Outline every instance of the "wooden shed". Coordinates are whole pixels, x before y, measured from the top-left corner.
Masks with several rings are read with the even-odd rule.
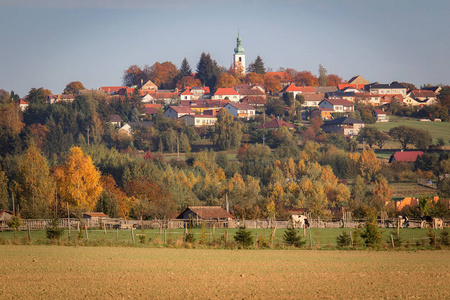
[[[236,219],[232,214],[228,212],[220,206],[191,206],[187,208],[181,213],[177,217],[177,219],[192,220],[207,220],[228,221]]]
[[[91,213],[85,213],[83,214],[83,218],[86,222],[88,226],[98,226],[101,224],[99,223],[105,222],[108,218],[109,220],[109,216],[101,212],[95,212]]]
[[[9,220],[13,215],[13,213],[9,211],[4,210],[0,210],[0,221],[5,221],[5,222]]]

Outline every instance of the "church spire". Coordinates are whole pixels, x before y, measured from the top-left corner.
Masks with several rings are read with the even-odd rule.
[[[235,54],[239,54],[243,55],[244,53],[244,49],[241,45],[241,40],[239,32],[239,31],[238,29],[237,45],[235,49],[234,50]]]

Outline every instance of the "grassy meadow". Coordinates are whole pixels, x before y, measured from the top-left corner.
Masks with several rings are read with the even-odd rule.
[[[112,246],[117,246],[157,248],[189,247],[200,248],[229,248],[234,249],[238,247],[232,243],[237,229],[218,229],[206,228],[204,232],[199,228],[195,228],[189,231],[194,235],[195,241],[187,245],[183,245],[184,229],[171,229],[160,233],[159,229],[134,230],[134,243],[131,234],[131,230],[107,230],[105,235],[104,230],[88,229],[88,240],[84,230],[80,234],[75,230],[71,230],[70,241],[67,229],[58,244],[67,245]],[[303,229],[298,229],[298,233],[306,241],[305,248],[324,249],[335,249],[337,245],[336,238],[345,230],[341,228],[308,228],[304,233]],[[44,245],[49,243],[45,230],[32,230],[31,235],[31,241],[28,241],[28,231],[17,231],[15,240],[13,231],[0,232],[0,244],[21,244]],[[273,229],[249,229],[255,242],[252,248],[286,248],[284,241],[284,229],[276,229],[273,244],[271,237]],[[404,247],[427,247],[429,243],[428,233],[431,229],[410,228],[400,229],[400,236]],[[390,234],[396,235],[396,228],[380,228],[383,240],[386,244],[386,248],[390,248]],[[363,233],[363,228],[355,229],[346,228],[345,232],[356,231]],[[436,230],[431,230],[439,237],[442,231]],[[362,239],[359,239],[359,248],[363,247]],[[202,236],[205,245],[201,244]],[[57,242],[50,242],[56,245]],[[145,239],[140,238],[145,235]],[[228,243],[224,244],[226,239]]]
[[[226,250],[107,247],[74,247],[7,245],[0,245],[1,262],[0,275],[0,299],[29,299],[68,298],[115,299],[132,298],[165,299],[295,299],[301,298],[340,299],[367,299],[393,298],[446,299],[450,298],[448,283],[450,279],[450,251],[364,251]]]

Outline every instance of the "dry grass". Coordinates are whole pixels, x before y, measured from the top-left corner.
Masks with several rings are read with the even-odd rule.
[[[134,298],[161,299],[201,298],[216,299],[256,298],[260,299],[321,298],[373,298],[450,298],[448,283],[450,279],[450,251],[395,252],[353,251],[262,250],[211,250],[85,247],[25,246],[2,245],[0,249],[2,259],[0,270],[0,299],[90,298],[99,299]]]

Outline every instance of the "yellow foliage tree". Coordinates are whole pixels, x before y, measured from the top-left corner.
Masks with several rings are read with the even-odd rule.
[[[379,160],[377,159],[375,154],[372,149],[368,148],[370,149],[363,149],[357,163],[359,169],[360,175],[368,181],[370,182],[373,181],[378,172],[381,170],[381,165]]]
[[[84,153],[83,152],[80,147],[72,147],[69,151],[64,164],[55,171],[55,175],[57,182],[57,186],[59,194],[63,201],[67,201],[74,211],[75,210],[79,215],[83,212],[92,212],[102,191],[102,187],[100,183],[101,174],[94,165],[90,156]]]

